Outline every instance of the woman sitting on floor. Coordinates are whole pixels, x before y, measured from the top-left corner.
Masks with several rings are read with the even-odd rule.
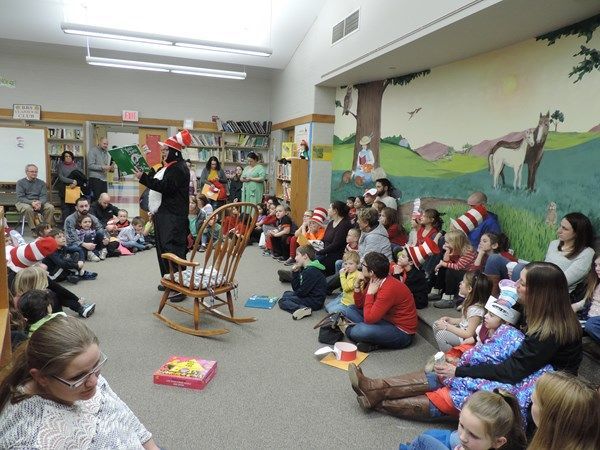
[[[158,449],[149,432],[120,398],[113,392],[99,372],[108,358],[100,351],[97,336],[79,320],[69,317],[54,317],[34,332],[29,340],[19,347],[14,357],[14,363],[0,385],[0,448],[69,448],[86,449],[99,448]]]
[[[461,384],[475,386],[485,384],[492,389],[496,387],[506,388],[511,385],[527,388],[531,379],[535,380],[535,374],[545,370],[547,366],[557,370],[563,370],[576,374],[582,358],[581,328],[569,301],[566,279],[559,267],[553,264],[536,262],[526,266],[517,287],[519,302],[524,305],[527,327],[526,335],[518,347],[510,347],[505,344],[498,345],[496,351],[504,355],[503,362],[497,361],[457,367],[447,363],[437,364],[434,372],[419,371],[386,379],[369,379],[357,368],[350,370],[351,380],[360,405],[367,409],[373,408],[381,412],[405,418],[428,420],[446,415],[457,416],[462,403],[455,404],[452,388],[444,393],[441,380],[450,380],[448,384],[452,386],[457,378],[470,379]],[[526,397],[519,398],[522,406],[531,400]]]

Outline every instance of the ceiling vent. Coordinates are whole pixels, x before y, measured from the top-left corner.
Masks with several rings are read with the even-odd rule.
[[[332,30],[332,45],[348,35],[358,30],[359,20],[359,10],[357,10],[335,25]]]

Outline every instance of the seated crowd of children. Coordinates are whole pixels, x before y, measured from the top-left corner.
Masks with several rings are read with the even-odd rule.
[[[464,214],[451,220],[447,230],[443,232],[443,214],[432,208],[421,211],[417,200],[410,220],[411,232],[405,233],[395,210],[382,204],[370,191],[362,198],[349,198],[347,203],[333,202],[324,218],[324,207],[305,212],[301,226],[294,226],[285,207],[271,200],[261,208],[263,212],[255,229],[264,254],[292,268],[277,270],[281,282],[291,282],[292,290],[283,292],[278,305],[298,320],[324,307],[328,314],[320,323],[337,329],[339,334],[329,344],[344,338],[357,344],[358,350],[368,352],[382,348],[401,349],[411,344],[417,328],[416,309],[426,308],[430,302],[437,308],[457,308],[459,316],[443,316],[433,324],[433,333],[443,356],[417,375],[378,381],[366,378],[358,367],[351,368],[350,377],[361,406],[405,418],[426,420],[442,416],[459,417],[459,430],[452,434],[433,431],[400,448],[527,448],[525,430],[533,448],[599,448],[598,413],[578,429],[583,435],[554,436],[536,415],[534,387],[557,380],[585,391],[598,401],[598,392],[574,377],[581,361],[582,326],[592,340],[600,340],[600,257],[594,258],[592,225],[582,213],[569,213],[560,221],[556,241],[550,242],[544,263],[519,264],[495,214],[487,210],[484,193],[473,193]],[[397,382],[400,397],[389,394]],[[329,267],[326,258],[335,254],[335,264]],[[406,383],[417,387],[415,392],[407,394]],[[341,293],[327,299],[338,287]],[[565,446],[556,446],[548,442],[563,442]]]

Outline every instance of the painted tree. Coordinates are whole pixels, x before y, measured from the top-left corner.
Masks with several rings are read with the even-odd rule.
[[[360,139],[364,136],[371,136],[371,142],[369,147],[373,153],[376,167],[380,165],[380,159],[379,155],[381,132],[381,107],[383,94],[389,85],[406,85],[415,79],[430,74],[430,69],[425,70],[397,77],[380,80],[354,85],[352,88],[357,90],[358,94],[356,114],[345,109],[343,113],[352,115],[356,120],[356,137],[354,150],[353,161],[356,161],[358,153],[361,147],[359,143]],[[340,101],[336,101],[336,107],[344,108]]]
[[[551,118],[551,123],[553,123],[555,127],[555,132],[557,131],[558,123],[563,123],[564,121],[564,115],[561,111],[557,110],[555,110],[552,114],[550,118]]]
[[[595,30],[600,26],[600,14],[581,21],[564,27],[546,34],[536,37],[536,40],[547,40],[549,46],[554,44],[556,40],[566,36],[575,35],[579,37],[586,36],[586,43],[589,43]],[[600,51],[597,49],[589,48],[581,44],[580,51],[572,56],[583,56],[584,59],[574,66],[569,74],[569,77],[576,75],[575,83],[581,80],[585,75],[590,73],[594,70],[600,70]]]

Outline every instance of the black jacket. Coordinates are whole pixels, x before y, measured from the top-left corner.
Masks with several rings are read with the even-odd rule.
[[[317,261],[314,261],[305,268],[299,271],[293,273],[291,284],[294,292],[299,298],[307,298],[316,303],[323,304],[326,296],[327,285],[325,275],[323,271],[324,267]]]
[[[184,160],[180,159],[168,166],[161,181],[154,178],[155,173],[152,169],[149,174],[143,173],[140,179],[140,183],[155,191],[162,193],[162,201],[157,213],[166,212],[175,215],[183,216],[187,217],[189,209],[189,192],[190,172]]]
[[[423,271],[414,268],[407,272],[405,283],[413,295],[417,309],[425,309],[428,305],[428,294],[430,289]],[[400,275],[393,275],[394,277],[399,279]]]
[[[77,253],[71,253],[66,251],[64,246],[42,260],[42,261],[48,268],[47,270],[51,279],[54,279],[58,277],[66,270],[73,270],[78,271],[78,262],[79,258]]]
[[[96,201],[90,206],[90,213],[98,219],[101,224],[103,228],[106,228],[108,222],[113,216],[117,216],[119,209],[115,206],[109,203],[105,209]]]

